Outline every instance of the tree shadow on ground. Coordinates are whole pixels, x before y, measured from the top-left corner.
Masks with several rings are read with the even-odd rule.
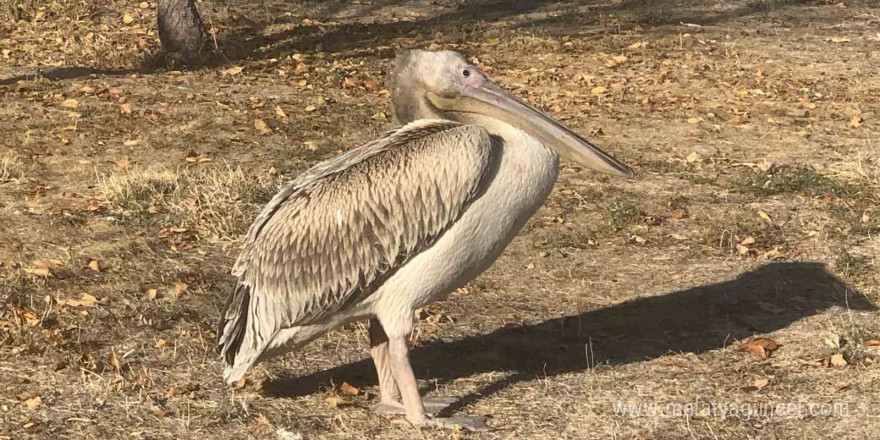
[[[227,60],[279,58],[291,53],[309,53],[318,51],[335,52],[348,52],[391,43],[394,39],[420,33],[438,31],[444,34],[447,41],[435,42],[452,42],[458,37],[454,31],[480,24],[488,24],[541,11],[545,17],[510,25],[510,29],[545,27],[552,33],[562,35],[583,33],[586,27],[598,25],[599,16],[629,14],[636,17],[628,26],[639,25],[647,29],[689,23],[702,26],[713,25],[758,13],[782,10],[789,7],[808,4],[808,0],[780,0],[773,3],[773,8],[769,9],[764,2],[744,1],[720,10],[696,6],[688,6],[687,2],[667,0],[625,0],[619,3],[596,0],[579,1],[575,2],[551,0],[525,1],[484,0],[464,2],[457,9],[417,20],[388,22],[382,21],[367,24],[359,23],[347,23],[330,27],[318,25],[299,25],[284,31],[266,34],[267,27],[290,22],[288,17],[259,24],[243,16],[228,25],[228,29],[248,29],[248,36],[234,31],[220,38],[218,45]],[[384,0],[368,11],[373,11],[396,2]],[[623,28],[616,26],[604,31],[618,33]],[[325,12],[328,18],[332,18],[332,13]]]
[[[388,45],[398,38],[425,32],[439,31],[445,35],[436,43],[451,43],[461,38],[460,32],[470,33],[470,28],[539,12],[545,16],[510,25],[510,29],[541,28],[554,35],[581,35],[591,26],[596,27],[595,33],[619,32],[626,27],[599,27],[599,15],[628,15],[637,17],[626,26],[640,25],[648,32],[683,23],[709,26],[751,15],[769,11],[764,2],[744,1],[720,10],[715,10],[671,0],[625,0],[616,4],[599,0],[564,1],[554,0],[478,0],[459,3],[457,8],[420,19],[394,22],[375,20],[371,23],[346,23],[334,26],[296,24],[293,28],[278,32],[266,33],[272,25],[291,24],[291,18],[281,15],[259,23],[246,16],[236,16],[223,26],[230,31],[220,36],[217,45],[221,53],[206,63],[210,67],[245,59],[259,59],[280,58],[291,53],[313,53],[319,50],[329,52],[348,52]],[[142,68],[116,70],[72,66],[49,69],[8,78],[0,78],[0,85],[14,84],[21,80],[44,78],[51,80],[73,79],[90,75],[122,76],[134,73],[148,74],[162,69],[162,57],[145,59]],[[315,9],[315,16],[322,16],[330,20],[350,2],[342,1],[313,2],[307,2],[307,7]],[[377,0],[368,8],[363,9],[359,15],[365,16],[400,2],[396,0]],[[808,4],[808,0],[778,0],[773,3],[773,10],[780,11],[793,6]],[[395,48],[377,54],[387,58],[394,57]],[[251,8],[255,15],[262,14],[260,8]],[[285,2],[272,7],[281,11]],[[228,3],[249,2],[254,0],[236,0]],[[266,0],[264,5],[280,0]]]
[[[431,341],[413,349],[411,357],[417,377],[444,383],[486,372],[506,372],[510,374],[463,398],[448,410],[453,411],[521,381],[586,370],[597,364],[616,365],[650,360],[672,353],[703,353],[728,346],[736,340],[781,329],[799,320],[819,313],[833,306],[847,307],[852,310],[876,310],[865,296],[847,287],[844,282],[827,272],[823,264],[794,262],[768,264],[743,274],[733,280],[691,288],[662,295],[634,299],[618,305],[527,325],[510,325],[485,335],[478,335],[455,341]],[[300,377],[292,376],[268,380],[262,385],[265,394],[278,397],[307,395],[330,383],[346,382],[359,386],[374,384],[376,380],[372,360],[367,359]]]

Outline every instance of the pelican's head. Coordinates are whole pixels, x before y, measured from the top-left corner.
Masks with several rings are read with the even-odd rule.
[[[474,113],[497,119],[527,133],[564,156],[590,169],[602,172],[632,177],[633,173],[629,167],[615,159],[546,114],[496,85],[477,67],[469,63],[461,54],[450,51],[438,51],[407,50],[397,57],[393,81],[392,100],[396,119],[401,124],[424,118],[439,118],[453,120],[468,120],[467,115]]]

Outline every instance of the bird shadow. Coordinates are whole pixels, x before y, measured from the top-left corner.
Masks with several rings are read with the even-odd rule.
[[[490,333],[452,341],[434,340],[411,349],[411,359],[417,377],[444,383],[482,373],[505,372],[509,374],[462,398],[445,411],[452,412],[518,382],[587,370],[598,365],[617,365],[645,361],[676,353],[703,353],[725,347],[739,339],[775,331],[834,306],[846,307],[852,310],[875,310],[875,306],[862,294],[848,287],[844,282],[828,272],[822,263],[776,262],[764,265],[730,280],[654,296],[637,298],[612,306],[526,325],[509,325]],[[375,384],[375,372],[370,358],[302,376],[283,376],[263,382],[262,390],[266,395],[278,397],[296,397],[313,393],[331,383],[347,382],[360,387]]]

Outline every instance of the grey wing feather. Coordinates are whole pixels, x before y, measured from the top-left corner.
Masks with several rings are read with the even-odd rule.
[[[477,194],[490,160],[491,140],[484,128],[437,120],[420,120],[388,133],[379,139],[314,167],[299,177],[270,201],[251,226],[232,274],[240,277],[220,324],[220,344],[227,363],[235,364],[236,353],[242,350],[259,351],[278,330],[318,320],[368,296],[389,276],[411,258],[427,248],[455,222]]]

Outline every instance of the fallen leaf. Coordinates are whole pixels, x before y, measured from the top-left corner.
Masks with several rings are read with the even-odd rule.
[[[119,105],[119,110],[120,114],[122,114],[127,115],[132,113],[132,110],[130,104],[126,103]]]
[[[42,277],[47,277],[51,276],[50,269],[43,267],[38,268],[24,268],[25,273],[33,276]]]
[[[181,386],[171,386],[166,394],[166,397],[171,397],[189,394],[199,390],[199,385],[195,384],[188,384]]]
[[[134,139],[132,140],[128,140],[124,141],[123,145],[127,147],[133,147],[139,145],[141,142],[142,141],[138,139]]]
[[[769,384],[769,380],[765,378],[760,379],[756,379],[753,381],[753,385],[747,386],[741,389],[745,391],[749,391],[758,392]]]
[[[376,91],[379,87],[379,86],[376,82],[371,79],[368,79],[362,82],[364,88],[369,91]]]
[[[99,263],[97,260],[90,260],[88,264],[88,267],[94,271],[99,272],[101,271]]]
[[[851,118],[848,124],[849,127],[854,128],[858,128],[860,125],[862,119],[860,115],[861,114],[854,114]]]
[[[146,2],[140,2],[138,6],[141,9],[147,9],[149,8],[149,4]]]
[[[869,340],[865,342],[865,346],[872,347],[880,347],[880,340],[874,339],[873,340]]]
[[[280,106],[276,106],[273,111],[274,111],[275,115],[282,119],[282,120],[286,120],[289,118]]]
[[[69,299],[63,302],[63,304],[73,307],[92,307],[99,302],[98,301],[97,298],[87,293],[82,293],[80,300],[73,299]]]
[[[123,17],[123,23],[126,24],[130,24],[134,21],[133,17],[129,14],[125,13]]]
[[[751,236],[749,236],[741,241],[740,244],[745,246],[746,245],[750,245],[755,243],[755,238]]]
[[[22,308],[13,307],[13,314],[21,325],[34,326],[40,323],[40,319],[32,312]]]
[[[604,93],[606,89],[606,88],[602,86],[598,86],[593,88],[592,88],[590,92],[594,95],[600,95]]]
[[[28,410],[34,410],[38,408],[43,405],[43,402],[40,396],[35,396],[28,399],[24,402]]]
[[[358,394],[360,390],[358,388],[351,385],[346,382],[343,382],[338,388],[341,393],[351,395],[356,395]]]
[[[223,71],[223,74],[224,73],[231,76],[239,74],[243,71],[243,67],[241,66],[234,66]]]
[[[645,42],[637,42],[632,44],[631,44],[628,46],[627,47],[628,50],[635,50],[646,46],[648,44]]]
[[[696,123],[702,122],[703,119],[698,117],[692,117],[687,120],[687,122],[690,124],[698,124]]]
[[[828,41],[836,43],[844,43],[851,42],[850,38],[844,37],[831,37],[826,39],[826,41]]]
[[[77,100],[72,98],[70,99],[64,100],[61,104],[62,107],[69,108],[77,108],[79,104]]]
[[[782,345],[771,339],[767,338],[753,338],[739,346],[738,350],[747,351],[752,354],[755,358],[764,359],[772,356],[773,352],[779,349]]]
[[[757,212],[758,216],[765,220],[765,221],[772,222],[772,218],[765,212],[760,210],[758,211]]]
[[[308,112],[312,112],[316,110],[317,109],[315,105],[309,105],[305,107],[305,111]]]
[[[107,361],[109,365],[113,367],[116,371],[118,374],[121,370],[121,366],[117,357],[115,351],[113,347],[110,347],[109,352],[108,359]]]
[[[700,161],[701,161],[701,157],[698,153],[694,152],[692,152],[685,158],[688,163],[694,163]]]
[[[165,347],[167,343],[165,339],[160,339],[155,343],[154,348],[159,349],[161,349]]]
[[[271,128],[269,128],[267,124],[261,119],[255,119],[254,124],[255,128],[264,134],[270,134],[273,132]]]
[[[340,407],[344,407],[352,405],[352,401],[339,397],[335,396],[331,396],[324,399],[330,406],[339,408]]]
[[[148,300],[152,300],[156,299],[158,293],[157,289],[148,289],[145,293],[144,297]]]
[[[831,356],[828,360],[828,366],[831,367],[844,367],[847,365],[847,361],[843,358],[842,354],[838,353]]]
[[[607,67],[614,67],[619,65],[623,63],[627,60],[627,57],[622,55],[617,55],[619,56],[613,56],[607,59],[605,63],[606,68]]]
[[[756,379],[753,384],[757,389],[759,391],[767,385],[769,384],[769,380],[765,378],[761,378],[763,379]]]
[[[244,387],[246,383],[246,378],[242,378],[237,381],[229,385],[233,389],[239,389]]]
[[[770,260],[775,259],[781,256],[781,252],[780,252],[778,247],[774,247],[773,249],[765,252],[760,255],[759,258],[763,260]]]
[[[186,155],[185,160],[188,163],[199,163],[210,162],[214,159],[200,154],[194,151],[191,151]]]

